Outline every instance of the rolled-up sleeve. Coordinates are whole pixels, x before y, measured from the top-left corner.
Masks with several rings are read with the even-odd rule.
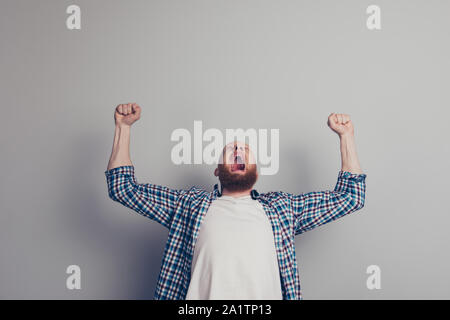
[[[344,171],[339,171],[336,185],[333,191],[319,191],[296,195],[290,195],[291,206],[294,217],[294,228],[295,236],[349,214],[364,207],[365,201],[366,181],[366,174],[357,174]]]
[[[108,189],[108,194],[111,199],[133,210],[142,215],[158,222],[164,226],[169,228],[173,216],[179,199],[180,191],[168,188],[163,186],[152,184],[139,184],[135,177],[134,166],[121,166],[105,171],[105,173]]]

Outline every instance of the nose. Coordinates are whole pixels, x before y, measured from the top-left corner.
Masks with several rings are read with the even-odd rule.
[[[240,148],[242,152],[243,148],[241,147],[238,147],[238,145],[234,145],[234,155],[236,156],[238,152],[238,150]]]

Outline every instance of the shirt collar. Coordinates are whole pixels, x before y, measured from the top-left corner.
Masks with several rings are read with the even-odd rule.
[[[220,190],[219,192],[219,185],[217,184],[214,185],[213,198],[220,197],[222,194]],[[250,194],[252,199],[257,200],[259,197],[259,192],[258,194],[257,190],[253,189]]]

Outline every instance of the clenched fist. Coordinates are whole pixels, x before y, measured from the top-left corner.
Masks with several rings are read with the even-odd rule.
[[[331,113],[328,118],[328,122],[327,123],[330,128],[340,136],[349,134],[352,135],[354,134],[354,130],[352,122],[349,115],[345,114],[339,114]]]
[[[130,103],[126,104],[121,104],[116,107],[114,116],[116,125],[121,126],[130,126],[140,118],[141,111],[141,107],[139,106],[135,103]]]

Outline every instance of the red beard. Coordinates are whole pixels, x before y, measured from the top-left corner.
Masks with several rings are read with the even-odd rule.
[[[231,169],[229,164],[227,168],[225,164],[219,164],[218,167],[219,172],[218,176],[221,183],[222,188],[226,189],[232,192],[238,192],[248,190],[252,188],[256,182],[257,178],[257,169],[255,164],[249,165],[246,166],[246,170],[245,174],[234,174],[230,171]]]

